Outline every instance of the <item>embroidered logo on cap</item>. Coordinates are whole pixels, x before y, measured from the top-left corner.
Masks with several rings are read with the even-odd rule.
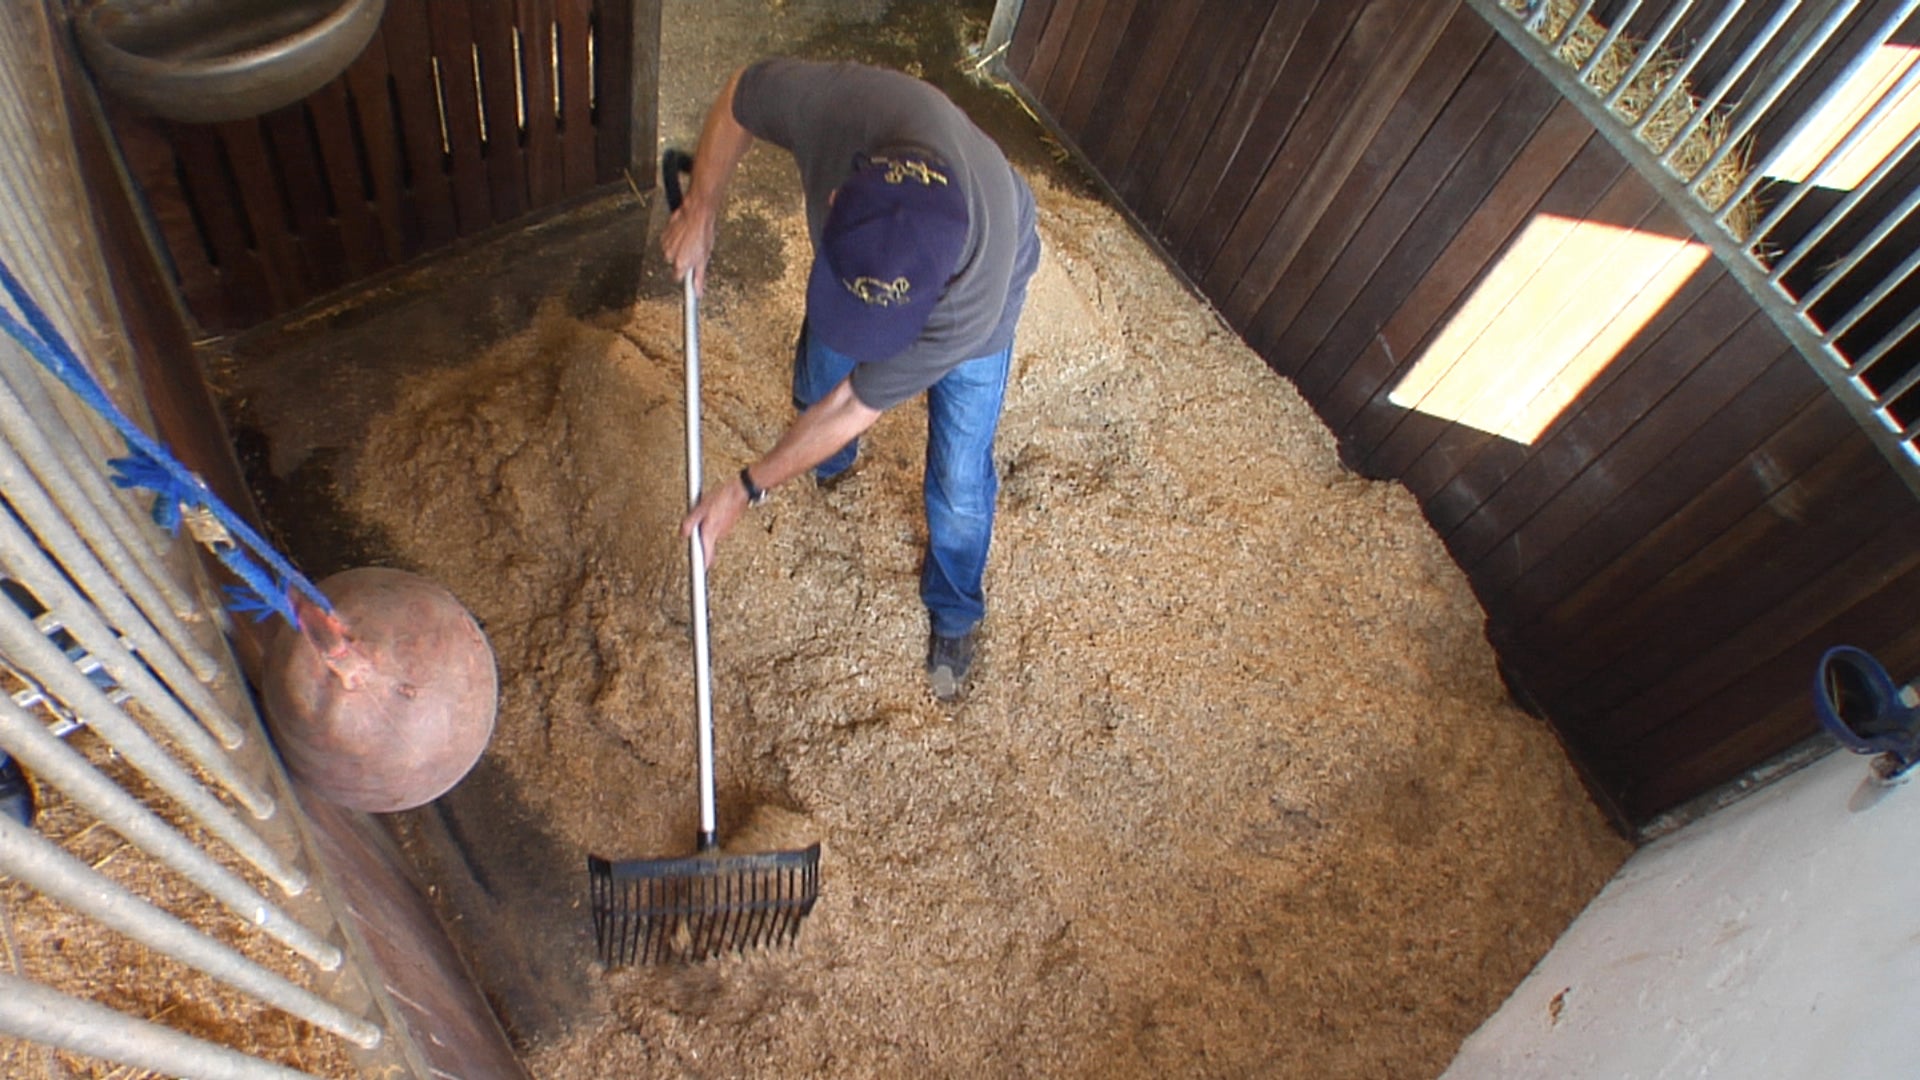
[[[842,282],[850,292],[868,305],[887,307],[907,303],[911,284],[907,277],[899,277],[890,282],[868,277],[862,277]]]
[[[868,160],[871,164],[886,166],[885,183],[898,184],[908,179],[912,179],[930,187],[936,182],[942,185],[950,184],[949,178],[921,159],[898,159],[872,155]]]

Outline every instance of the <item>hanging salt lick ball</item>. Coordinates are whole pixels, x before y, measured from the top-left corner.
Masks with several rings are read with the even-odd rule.
[[[380,25],[386,0],[88,0],[72,15],[73,30],[90,72],[101,87],[142,112],[174,120],[210,123],[255,117],[299,101],[334,79],[362,53]]]
[[[446,792],[468,773],[486,748],[494,726],[497,703],[497,674],[493,653],[479,625],[447,589],[417,575],[386,568],[356,568],[333,575],[316,586],[334,607],[331,615],[296,595],[301,627],[282,621],[267,649],[263,697],[269,725],[290,774],[327,801],[369,812],[392,812],[420,806]]]

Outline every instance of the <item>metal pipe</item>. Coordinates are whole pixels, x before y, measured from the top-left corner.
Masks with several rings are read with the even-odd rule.
[[[1770,20],[1749,43],[1707,97],[1696,102],[1694,115],[1672,140],[1662,157],[1662,163],[1671,166],[1672,159],[1715,112],[1727,95],[1776,37],[1787,21],[1800,5],[1801,0],[1789,0],[1779,6]]]
[[[59,649],[34,630],[27,616],[11,603],[0,603],[0,650],[24,665],[76,709],[115,749],[208,830],[228,844],[289,894],[298,894],[307,884],[306,876],[290,866],[103,693],[71,665]],[[0,712],[15,707],[10,700],[0,704]]]
[[[250,960],[138,896],[11,817],[0,815],[0,869],[54,900],[169,957],[253,996],[259,1001],[344,1038],[363,1048],[377,1046],[383,1036],[379,1028]]]
[[[1609,111],[1615,110],[1645,66],[1654,59],[1677,24],[1691,9],[1694,0],[1677,0],[1649,39],[1639,45],[1634,60],[1611,93],[1604,100]]]
[[[1770,233],[1804,198],[1833,167],[1874,131],[1920,79],[1920,64],[1912,64],[1899,80],[1820,162],[1808,176],[1780,199],[1755,230],[1756,239]],[[1914,128],[1896,152],[1883,156],[1874,169],[1854,189],[1872,189],[1920,138],[1920,128]]]
[[[1578,78],[1581,83],[1588,84],[1589,78],[1608,54],[1642,4],[1643,0],[1630,0],[1615,18],[1612,25],[1597,45],[1593,53],[1579,70]]]
[[[1857,5],[1857,0],[1848,0],[1832,11],[1813,36],[1789,62],[1783,74],[1768,84],[1766,91],[1738,111],[1740,119],[1734,122],[1722,143],[1703,165],[1687,189],[1698,199],[1700,187],[1766,115],[1778,99],[1825,45]],[[1878,47],[1877,43],[1854,57],[1845,74],[1826,88],[1814,106],[1803,113],[1777,148],[1760,166],[1749,170],[1748,181],[1765,174],[1784,148],[1788,146],[1837,93],[1857,64],[1864,63],[1864,54]],[[1750,188],[1743,182],[1718,210],[1734,207]],[[1882,27],[1877,42],[1882,44],[1906,15]],[[1909,14],[1917,0],[1906,0],[1905,11]]]
[[[140,526],[125,501],[102,476],[95,463],[107,460],[103,448],[87,449],[58,404],[72,397],[63,385],[57,398],[49,383],[54,381],[42,366],[17,346],[0,354],[0,381],[4,381],[32,414],[36,431],[59,447],[60,471],[70,479],[72,488],[92,512],[80,522],[97,521],[104,530],[99,540],[115,539],[147,592],[158,597],[164,610],[177,619],[189,618],[198,610],[164,569],[157,553],[171,539]],[[94,442],[101,442],[105,433],[94,430]],[[77,467],[67,468],[66,462],[75,462]]]
[[[204,682],[219,673],[219,665],[198,646],[181,623],[174,606],[124,545],[111,542],[112,530],[94,502],[81,491],[80,475],[99,480],[89,469],[68,470],[61,454],[47,439],[27,404],[18,396],[11,381],[0,378],[0,431],[105,567],[111,571],[117,583]],[[0,350],[0,367],[17,366],[26,358],[24,348],[8,336]]]
[[[1769,277],[1777,284],[1867,198],[1871,195],[1902,159],[1907,151],[1920,144],[1920,127],[1903,139],[1900,149],[1885,158],[1874,170],[1822,219],[1819,225],[1800,240],[1790,252],[1775,263],[1769,272]]]
[[[1572,14],[1558,38],[1554,40],[1551,47],[1556,54],[1571,42],[1595,5],[1596,0],[1584,0]]]
[[[1920,251],[1916,251],[1903,261],[1897,269],[1883,278],[1877,286],[1826,332],[1827,340],[1835,342],[1847,333],[1872,309],[1909,278],[1920,265]],[[1920,198],[1920,191],[1915,195]]]
[[[0,972],[0,1033],[78,1054],[101,1058],[164,1076],[191,1077],[195,1080],[319,1080],[310,1073],[297,1071],[142,1020],[88,1000],[62,994],[15,975]]]
[[[123,838],[211,896],[239,918],[282,943],[323,970],[335,970],[343,963],[341,950],[285,912],[111,780],[20,707],[0,702],[0,750],[19,761],[38,781],[52,786]]]
[[[1897,327],[1883,338],[1873,349],[1866,353],[1849,368],[1849,375],[1860,378],[1917,328],[1920,328],[1920,309],[1916,309]],[[1874,400],[1876,407],[1885,408],[1920,381],[1920,365],[1917,365]]]
[[[1804,313],[1851,272],[1920,205],[1920,189],[1916,189],[1905,198],[1894,212],[1880,222],[1846,257],[1835,264],[1804,294],[1798,298],[1798,308]]]
[[[1730,0],[1710,25],[1706,33],[1689,49],[1681,63],[1668,76],[1655,100],[1646,109],[1642,117],[1633,129],[1635,134],[1644,138],[1645,132],[1657,114],[1676,93],[1688,87],[1687,78],[1724,31],[1734,15],[1741,9],[1742,0]],[[1695,102],[1693,108],[1696,118],[1705,111]],[[1678,146],[1682,141],[1677,136],[1669,146]]]
[[[183,750],[259,818],[271,816],[274,799],[239,772],[209,730],[229,730],[238,735],[238,726],[217,711],[197,721],[140,660],[126,650],[118,633],[102,621],[89,602],[70,585],[60,570],[10,514],[0,518],[0,568],[25,586],[52,619],[42,616],[33,618],[34,631],[43,639],[48,638],[47,625],[61,625],[120,688],[131,691],[154,718],[173,736]],[[63,664],[91,684],[92,680],[71,661]],[[34,671],[34,682],[46,689],[48,682],[42,672]],[[204,689],[190,679],[188,683],[205,695]],[[69,707],[78,704],[71,697],[64,700]],[[108,696],[108,705],[120,704]]]
[[[196,711],[202,723],[230,750],[244,744],[244,731],[229,720],[203,684],[200,677],[130,600],[36,480],[10,439],[0,439],[0,493],[37,536],[36,550],[42,546],[61,564],[62,574],[77,583],[155,670],[171,685],[178,696]]]

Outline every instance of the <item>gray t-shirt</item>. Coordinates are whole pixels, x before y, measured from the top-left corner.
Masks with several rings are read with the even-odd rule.
[[[887,409],[932,385],[958,363],[1010,348],[1029,279],[1039,263],[1034,197],[1024,180],[1013,170],[999,147],[936,87],[900,72],[848,63],[826,63],[774,57],[745,69],[735,90],[733,117],[751,133],[794,154],[806,200],[810,236],[817,254],[832,192],[852,174],[856,154],[914,147],[934,154],[950,167],[967,199],[969,227],[959,266],[916,343],[888,360],[855,366],[851,389],[870,408]]]

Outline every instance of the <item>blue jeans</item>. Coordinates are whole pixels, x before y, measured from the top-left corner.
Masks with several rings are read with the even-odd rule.
[[[991,539],[999,481],[993,458],[993,443],[1004,400],[1011,358],[1011,348],[961,363],[928,390],[928,439],[923,490],[929,537],[922,573],[921,597],[929,613],[933,633],[957,638],[973,629],[985,615],[984,576]],[[815,342],[803,326],[795,357],[792,400],[803,411],[850,375],[854,360]],[[814,468],[817,476],[824,481],[852,466],[859,447],[856,439]]]

